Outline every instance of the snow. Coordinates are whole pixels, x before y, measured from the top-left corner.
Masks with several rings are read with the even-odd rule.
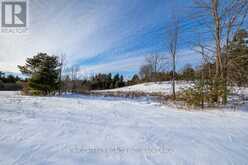
[[[246,87],[233,87],[232,90],[233,93],[241,95],[248,96],[248,88]]]
[[[172,93],[171,86],[172,86],[172,82],[168,81],[164,81],[166,82],[152,82],[139,84],[125,87],[121,88],[114,89],[108,90],[100,90],[96,92],[138,92],[151,93],[155,93],[170,94]],[[176,84],[176,91],[178,91],[189,87],[192,86],[192,83],[188,82],[181,81],[177,81]]]
[[[97,90],[92,92],[141,92],[150,94],[151,93],[160,93],[165,94],[167,95],[172,93],[172,82],[168,81],[163,81],[165,82],[153,82],[143,83],[135,85],[119,88],[107,90]],[[193,86],[194,83],[189,81],[176,81],[176,92],[178,92],[184,89],[186,89]],[[236,94],[248,96],[248,88],[246,87],[238,87],[234,86],[236,87],[230,87],[231,91]]]
[[[204,112],[200,111],[189,111],[177,110],[171,107],[163,106],[153,103],[149,103],[137,101],[114,99],[103,99],[102,97],[76,96],[54,97],[35,97],[21,96],[15,92],[0,92],[0,165],[48,165],[52,164],[65,165],[83,165],[166,165],[208,165],[212,164],[229,165],[246,165],[248,161],[248,123],[248,105],[241,108],[242,111],[231,111],[217,110]]]

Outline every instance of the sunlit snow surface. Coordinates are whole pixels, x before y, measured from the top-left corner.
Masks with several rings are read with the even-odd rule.
[[[104,92],[102,91],[111,92],[139,92],[150,93],[154,93],[171,94],[172,92],[172,82],[166,81],[164,82],[151,82],[145,83],[129,86],[128,86],[121,88],[106,90],[99,90],[95,92]],[[194,84],[190,82],[177,81],[176,84],[176,91],[180,91],[184,89],[186,89],[192,86]]]
[[[216,164],[227,165],[248,165],[248,115],[247,106],[242,107],[239,111],[214,110],[205,112],[176,110],[168,107],[146,102],[96,97],[76,96],[54,97],[24,97],[15,92],[0,92],[0,165],[7,165],[117,165],[208,165]]]

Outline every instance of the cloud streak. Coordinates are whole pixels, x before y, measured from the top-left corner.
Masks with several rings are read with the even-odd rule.
[[[88,74],[99,72],[135,72],[143,60],[145,55],[154,52],[165,52],[165,47],[164,28],[168,20],[169,15],[165,12],[170,9],[173,3],[163,0],[157,0],[153,1],[147,0],[107,0],[103,1],[99,0],[43,0],[30,0],[30,31],[28,35],[18,36],[0,36],[0,70],[7,71],[18,72],[16,65],[24,63],[26,58],[34,55],[39,52],[46,52],[50,54],[60,55],[62,53],[67,55],[68,65],[80,65],[83,73]],[[185,0],[180,0],[173,5],[182,3]]]

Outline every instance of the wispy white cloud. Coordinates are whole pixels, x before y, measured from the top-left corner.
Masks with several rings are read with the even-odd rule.
[[[129,53],[124,55],[119,58],[117,58],[112,61],[110,61],[98,64],[92,65],[86,65],[81,67],[80,70],[80,74],[84,77],[89,77],[95,74],[100,73],[109,73],[113,72],[120,73],[130,72],[137,73],[139,72],[140,67],[146,63],[145,59],[150,55],[153,53],[148,53],[148,54],[144,51],[137,51],[139,52],[135,52]],[[177,66],[177,70],[179,70],[183,68],[185,64],[190,64],[194,66],[198,65],[201,60],[201,55],[195,51],[190,49],[181,49],[177,54],[177,58],[176,62],[178,67]],[[168,70],[172,69],[172,63],[171,56],[167,53],[169,52],[160,52],[161,55],[164,56],[167,61],[164,64],[168,66],[165,66],[166,70]]]
[[[99,72],[116,72],[137,70],[141,63],[144,56],[149,50],[148,44],[157,44],[149,34],[145,41],[135,41],[144,43],[144,48],[137,44],[130,49],[130,45],[134,45],[135,37],[143,34],[153,28],[166,22],[166,18],[165,9],[171,7],[163,0],[156,0],[156,2],[148,0],[104,0],[106,1],[94,0],[85,1],[79,0],[30,0],[30,30],[29,34],[21,36],[0,36],[0,70],[6,71],[17,72],[18,70],[16,66],[20,64],[24,64],[26,58],[34,55],[39,52],[45,52],[58,55],[64,53],[66,54],[69,65],[78,64],[80,65],[79,61],[88,60],[95,57],[104,52],[108,52],[112,54],[116,53],[114,60],[100,62],[90,65],[84,65],[82,71],[88,74]],[[119,49],[126,50],[118,54]]]
[[[51,54],[59,53],[63,53],[67,54],[69,61],[72,63],[76,61],[80,58],[87,58],[95,55],[100,52],[111,48],[115,38],[110,36],[110,35],[103,32],[104,28],[111,22],[111,14],[115,14],[115,11],[111,7],[107,8],[107,3],[100,3],[93,0],[92,1],[84,2],[76,0],[66,1],[68,0],[55,0],[51,1],[35,0],[30,2],[30,30],[29,34],[21,36],[1,36],[0,41],[0,66],[2,70],[11,71],[17,71],[16,65],[23,63],[27,57],[30,57],[39,52],[47,52]],[[107,34],[110,37],[106,40]]]

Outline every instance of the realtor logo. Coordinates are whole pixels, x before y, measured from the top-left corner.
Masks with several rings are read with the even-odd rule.
[[[2,27],[26,27],[27,10],[27,6],[26,2],[2,2]]]
[[[1,32],[4,33],[24,33],[27,31],[28,17],[28,5],[27,0],[2,0],[1,5]]]

